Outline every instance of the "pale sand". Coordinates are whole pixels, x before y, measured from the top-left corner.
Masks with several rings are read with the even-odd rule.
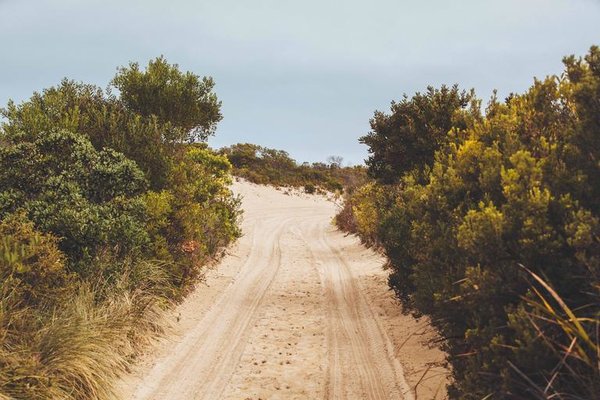
[[[420,321],[401,313],[401,307],[388,287],[383,257],[361,245],[356,238],[340,232],[330,223],[338,207],[323,196],[302,194],[298,191],[279,190],[238,181],[232,188],[243,197],[243,236],[229,251],[222,261],[207,273],[206,280],[174,312],[175,333],[160,342],[143,357],[133,372],[120,383],[124,399],[188,400],[193,399],[444,399],[448,372],[442,365],[445,355],[437,348],[427,345],[437,338],[425,318]]]

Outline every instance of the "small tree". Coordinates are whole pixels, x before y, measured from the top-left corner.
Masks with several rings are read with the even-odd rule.
[[[448,132],[453,128],[464,129],[469,118],[480,118],[479,103],[472,92],[460,91],[456,85],[452,87],[442,86],[439,90],[429,86],[425,93],[416,93],[411,99],[406,96],[399,102],[392,102],[390,115],[377,110],[370,122],[371,130],[368,134],[360,138],[360,142],[367,145],[370,156],[366,161],[370,175],[382,183],[396,183],[404,173],[416,169],[420,169],[433,163],[434,152],[449,141]]]
[[[183,139],[191,142],[197,140],[205,140],[214,133],[217,123],[223,118],[220,111],[221,103],[213,91],[214,81],[209,77],[201,77],[190,72],[181,72],[177,64],[169,64],[163,56],[149,62],[145,71],[140,70],[139,63],[130,63],[128,67],[121,67],[111,83],[120,93],[120,97],[129,109],[143,116],[148,117],[154,115],[163,123],[169,123],[180,130]]]
[[[328,156],[326,160],[327,162],[331,168],[341,168],[342,166],[343,161],[343,157],[334,155]]]

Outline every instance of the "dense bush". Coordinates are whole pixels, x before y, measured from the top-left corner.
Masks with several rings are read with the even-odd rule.
[[[8,122],[3,124],[4,138],[15,142],[34,141],[40,136],[48,132],[63,130],[84,135],[89,139],[97,150],[109,148],[124,154],[128,158],[134,161],[145,174],[153,190],[160,190],[167,184],[166,179],[172,161],[175,144],[187,139],[187,134],[177,129],[168,123],[161,123],[156,116],[143,117],[129,110],[118,97],[105,95],[102,89],[95,86],[71,81],[65,79],[59,85],[34,94],[29,100],[17,105],[11,101],[2,113]]]
[[[31,399],[65,399],[74,398],[110,399],[118,397],[112,385],[112,380],[124,372],[136,350],[151,337],[160,334],[164,328],[161,304],[167,304],[168,282],[158,267],[148,262],[123,267],[110,285],[105,281],[82,280],[75,274],[69,272],[65,264],[67,257],[58,248],[58,238],[38,232],[23,214],[6,217],[0,224],[0,329],[0,398]]]
[[[354,228],[366,241],[378,243],[386,251],[392,270],[390,284],[415,312],[429,314],[445,337],[454,380],[450,388],[451,397],[464,399],[499,398],[527,399],[532,398],[593,399],[600,393],[598,330],[600,319],[600,163],[600,49],[593,47],[585,59],[565,58],[565,75],[536,81],[524,95],[512,95],[502,103],[493,97],[482,116],[474,96],[460,94],[456,88],[432,90],[392,106],[392,114],[376,113],[370,133],[361,140],[370,146],[369,173],[379,182],[357,190],[349,202],[353,210]]]
[[[121,100],[126,108],[143,117],[150,117],[157,118],[159,122],[173,126],[191,142],[198,139],[205,140],[214,133],[217,124],[222,118],[220,110],[221,104],[213,91],[214,85],[212,78],[208,77],[201,78],[190,72],[183,73],[179,70],[177,65],[170,65],[162,56],[154,60],[150,61],[145,71],[140,70],[139,63],[132,63],[127,67],[120,68],[112,83],[119,91]]]
[[[227,156],[234,168],[233,173],[237,176],[242,177],[254,183],[281,186],[303,187],[314,188],[314,193],[319,188],[335,192],[341,192],[346,188],[352,189],[365,181],[366,172],[362,166],[350,167],[342,167],[340,157],[331,157],[331,162],[327,164],[323,163],[304,163],[299,165],[286,151],[271,149],[252,144],[244,144],[237,144],[221,149],[221,153]]]
[[[169,179],[173,186],[169,199],[165,204],[169,209],[166,215],[171,224],[165,228],[162,234],[168,244],[171,253],[177,261],[177,284],[182,287],[195,280],[201,266],[220,249],[241,234],[237,224],[240,201],[233,196],[228,186],[231,182],[231,165],[225,156],[215,154],[203,145],[189,146],[181,158],[174,165]]]
[[[24,211],[40,230],[50,232],[61,238],[60,245],[62,251],[66,253],[74,269],[83,274],[85,269],[100,252],[110,250],[118,256],[124,256],[142,248],[149,241],[144,226],[144,209],[139,196],[144,192],[147,184],[143,174],[134,162],[127,159],[121,154],[109,149],[97,152],[86,137],[66,131],[47,133],[32,142],[18,142],[0,148],[0,205],[0,219],[19,210]]]
[[[369,146],[370,156],[367,161],[370,175],[384,183],[395,183],[404,171],[415,169],[419,170],[432,163],[435,151],[451,140],[447,133],[454,127],[464,128],[468,122],[467,115],[477,115],[479,103],[475,100],[474,93],[460,92],[457,86],[450,88],[443,86],[439,90],[429,86],[425,94],[417,93],[410,100],[406,96],[399,102],[392,102],[391,109],[392,113],[388,115],[377,111],[370,122],[372,130],[368,134],[361,138],[360,142]]]
[[[220,104],[212,91],[213,80],[182,71],[158,57],[143,72],[136,63],[120,69],[112,84],[120,91],[118,97],[93,86],[65,80],[58,86],[36,94],[21,104],[10,103],[2,112],[4,119],[0,131],[0,296],[0,397],[36,399],[101,399],[114,398],[113,379],[124,371],[139,347],[163,331],[162,310],[190,290],[206,262],[240,234],[238,226],[239,202],[229,190],[231,166],[227,158],[208,149],[205,143],[190,143],[197,138],[206,139],[220,119]]]

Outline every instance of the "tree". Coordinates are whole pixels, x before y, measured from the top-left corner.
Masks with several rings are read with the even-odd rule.
[[[166,183],[166,178],[174,153],[174,144],[165,139],[172,136],[173,128],[158,122],[156,117],[143,117],[127,109],[121,100],[112,96],[106,96],[103,90],[99,87],[64,79],[59,85],[34,93],[30,99],[19,104],[10,101],[6,108],[0,111],[7,121],[2,124],[3,130],[1,134],[5,141],[16,143],[24,141],[33,142],[53,131],[66,130],[87,136],[97,150],[111,148],[134,160],[144,172],[152,189],[162,189]]]
[[[330,166],[332,168],[341,168],[343,161],[343,157],[339,156],[332,155],[328,157],[327,157],[326,161]]]
[[[371,131],[358,140],[368,146],[370,155],[366,162],[371,176],[383,183],[396,183],[404,173],[416,169],[421,169],[433,162],[434,152],[448,141],[448,132],[454,127],[465,128],[469,115],[476,118],[479,116],[478,105],[473,92],[461,92],[456,85],[451,88],[443,85],[439,90],[429,86],[425,94],[417,93],[410,99],[406,96],[398,103],[392,102],[390,115],[377,111],[371,121]],[[464,112],[470,104],[472,106],[468,112]]]
[[[221,103],[213,91],[214,81],[209,77],[202,78],[191,72],[181,72],[177,64],[169,64],[163,56],[149,62],[145,71],[140,70],[139,63],[130,63],[128,67],[121,67],[111,83],[120,92],[120,98],[128,109],[145,117],[156,116],[161,123],[167,123],[180,130],[181,138],[191,142],[197,140],[205,140],[214,133],[217,123],[223,118],[220,111]]]
[[[203,143],[186,144],[185,140],[210,133],[221,116],[211,80],[180,72],[161,58],[151,62],[148,71],[121,69],[115,80],[124,98],[93,86],[67,79],[19,104],[11,102],[0,113],[0,327],[0,398],[115,399],[114,379],[127,368],[140,349],[140,344],[163,331],[161,311],[189,290],[205,263],[240,233],[238,227],[239,201],[229,190],[231,165],[224,156],[217,155]]]
[[[343,218],[363,239],[382,245],[393,272],[389,281],[398,294],[419,313],[428,314],[443,336],[454,379],[449,389],[450,398],[567,399],[597,398],[600,388],[598,327],[600,323],[600,158],[600,50],[594,46],[585,58],[566,57],[565,74],[535,81],[525,94],[513,94],[501,104],[494,96],[482,118],[472,97],[450,89],[432,90],[392,105],[392,115],[376,113],[370,134],[360,139],[370,146],[369,171],[379,182],[356,191],[350,202],[354,216]]]
[[[583,201],[596,212],[600,212],[600,204],[598,200],[600,193],[600,101],[600,47],[592,46],[589,53],[582,59],[577,59],[573,56],[565,58],[566,72],[569,82],[569,92],[572,97],[575,112],[579,123],[576,127],[571,141],[573,146],[569,155],[570,162],[576,165],[583,173],[589,182]]]

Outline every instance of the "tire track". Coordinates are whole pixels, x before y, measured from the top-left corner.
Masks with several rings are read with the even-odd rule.
[[[215,305],[211,308],[197,325],[172,352],[175,356],[163,363],[157,364],[133,397],[138,400],[218,399],[228,382],[244,349],[245,343],[244,339],[252,322],[255,313],[264,295],[276,274],[280,261],[280,235],[291,218],[282,219],[278,217],[267,218],[256,224],[253,231],[251,252],[239,275]],[[270,219],[275,220],[274,225]]]
[[[371,399],[412,399],[407,385],[402,381],[398,383],[395,363],[388,353],[388,348],[386,339],[348,266],[339,251],[329,244],[326,237],[327,225],[320,223],[305,235],[305,239],[313,254],[313,258],[318,265],[320,271],[328,308],[328,365],[325,398],[330,399],[360,398]],[[359,385],[346,376],[359,379]],[[406,393],[403,397],[402,392]]]
[[[405,378],[403,368],[399,361],[394,357],[394,347],[381,322],[372,308],[361,287],[360,281],[353,276],[348,260],[347,255],[339,248],[332,244],[328,234],[333,231],[324,228],[321,239],[337,258],[340,262],[342,274],[348,278],[347,283],[351,281],[352,291],[356,296],[354,303],[358,309],[362,312],[363,316],[361,320],[366,326],[365,332],[369,334],[366,338],[363,335],[363,340],[371,346],[377,348],[379,354],[380,366],[384,368],[383,371],[389,374],[388,379],[396,384],[396,388],[392,391],[395,395],[396,389],[400,389],[403,400],[414,400],[414,396],[413,391],[410,387]],[[364,344],[361,348],[365,348]]]
[[[241,399],[394,399],[413,400],[413,396],[404,379],[402,367],[394,356],[394,348],[352,269],[365,260],[358,256],[363,249],[358,244],[344,247],[346,242],[334,234],[330,222],[336,207],[320,197],[301,195],[286,196],[272,189],[244,183],[237,186],[244,198],[245,217],[242,225],[244,234],[229,256],[220,263],[226,271],[216,288],[212,289],[213,296],[202,301],[201,292],[185,308],[186,327],[176,344],[166,344],[161,355],[141,374],[125,398],[138,400]],[[354,253],[343,252],[350,248]]]

